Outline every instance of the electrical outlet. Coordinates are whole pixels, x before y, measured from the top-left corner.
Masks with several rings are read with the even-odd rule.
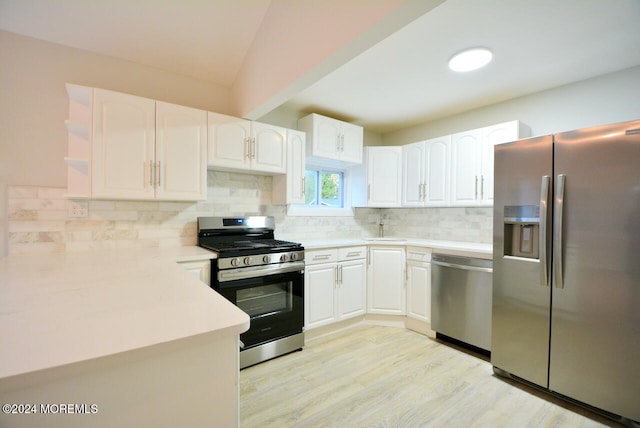
[[[88,201],[70,200],[67,203],[68,213],[68,217],[77,218],[83,218],[88,217],[89,203]]]

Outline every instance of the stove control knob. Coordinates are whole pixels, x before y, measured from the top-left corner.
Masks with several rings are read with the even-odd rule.
[[[280,257],[280,262],[286,262],[287,258],[287,255],[286,254],[282,254]]]
[[[244,264],[247,265],[251,265],[252,261],[252,257],[245,257],[244,260]]]
[[[237,258],[233,258],[232,260],[231,258],[230,264],[233,266],[238,266],[239,263],[239,259]]]
[[[290,256],[290,260],[293,261],[297,260],[298,255],[296,254],[298,253],[291,253]]]
[[[271,256],[267,255],[266,254],[263,258],[263,262],[266,263],[270,263],[271,260]]]

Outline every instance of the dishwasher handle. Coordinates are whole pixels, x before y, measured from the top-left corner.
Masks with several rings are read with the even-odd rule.
[[[473,271],[493,273],[493,267],[483,267],[467,265],[459,264],[437,261],[432,260],[431,264],[446,267],[454,268],[464,270]]]

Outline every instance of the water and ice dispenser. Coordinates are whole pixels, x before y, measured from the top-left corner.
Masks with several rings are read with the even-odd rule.
[[[523,258],[539,259],[539,238],[540,216],[540,207],[537,205],[523,205],[519,206],[504,206],[504,255]]]

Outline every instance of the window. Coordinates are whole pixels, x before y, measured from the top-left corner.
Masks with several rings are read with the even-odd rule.
[[[344,208],[344,173],[341,171],[322,169],[305,169],[305,206],[339,208]]]
[[[288,215],[297,216],[354,216],[351,206],[351,199],[349,186],[350,180],[349,168],[343,169],[332,167],[317,166],[307,164],[305,172],[305,200],[304,205],[289,205],[287,212]]]

